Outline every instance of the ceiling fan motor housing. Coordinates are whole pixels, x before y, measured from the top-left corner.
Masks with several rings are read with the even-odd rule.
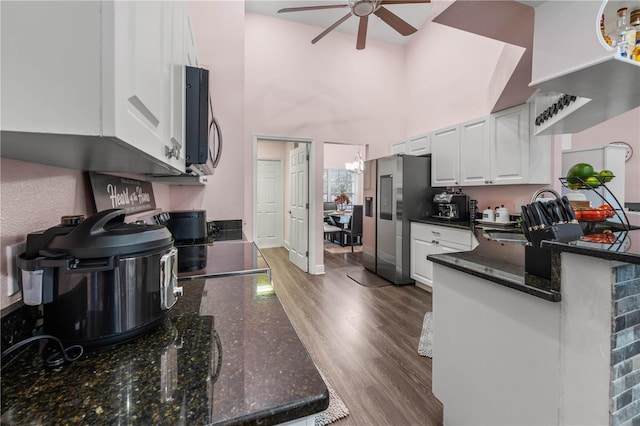
[[[379,0],[350,0],[350,6],[352,10],[353,15],[361,17],[370,15],[376,10],[379,5]]]

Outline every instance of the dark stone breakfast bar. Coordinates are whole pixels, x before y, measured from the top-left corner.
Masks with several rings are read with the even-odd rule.
[[[581,240],[566,243],[545,241],[541,245],[551,260],[549,279],[525,272],[525,249],[523,243],[503,243],[487,239],[485,229],[470,226],[480,243],[473,251],[432,255],[427,258],[433,262],[433,393],[444,405],[444,424],[591,424],[630,425],[640,422],[640,237],[637,227],[628,232],[616,233],[615,243],[597,243]]]
[[[131,342],[109,349],[87,352],[78,360],[53,369],[45,369],[37,343],[2,364],[2,424],[222,424],[227,425],[250,424],[272,425],[305,418],[326,409],[329,403],[328,389],[288,318],[274,291],[270,278],[266,273],[243,274],[237,264],[230,268],[241,274],[216,278],[180,276],[184,292],[158,329]],[[266,264],[251,242],[230,243],[225,249],[246,253],[246,258],[236,260],[252,267],[247,270],[262,269]]]

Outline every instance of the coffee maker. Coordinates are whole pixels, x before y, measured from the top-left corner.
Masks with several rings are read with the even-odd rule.
[[[469,220],[469,198],[466,194],[460,193],[450,193],[446,191],[435,195],[434,200],[435,211],[432,216],[433,218],[450,220],[465,221]]]

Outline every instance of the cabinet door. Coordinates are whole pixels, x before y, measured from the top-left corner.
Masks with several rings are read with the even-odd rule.
[[[436,131],[431,134],[432,168],[432,186],[436,187],[458,185],[460,181],[460,127],[456,126]]]
[[[438,247],[438,253],[444,253],[442,254],[448,253],[471,251],[471,246],[466,244],[462,244],[454,242],[444,241],[440,240],[437,245]]]
[[[199,63],[196,46],[195,36],[193,28],[191,19],[188,11],[185,15],[185,41],[186,65],[194,67],[199,67]]]
[[[491,171],[490,126],[490,121],[488,116],[480,119],[464,123],[460,127],[461,134],[460,137],[460,172],[461,178],[460,185],[483,185],[492,183],[490,175]]]
[[[410,272],[411,278],[429,286],[432,286],[433,276],[433,263],[427,259],[427,256],[437,253],[437,246],[434,240],[426,239],[421,236],[412,236],[411,241],[411,270]]]
[[[492,182],[498,184],[519,184],[528,182],[529,170],[529,104],[524,104],[491,115],[491,154]]]
[[[407,143],[408,147],[407,148],[407,153],[411,155],[416,155],[416,156],[429,154],[431,152],[430,141],[429,135],[424,135],[419,137],[411,138]]]
[[[164,45],[170,41],[170,34],[167,34],[167,23],[164,16],[167,11],[162,2],[148,2],[113,2],[115,17],[113,31],[115,55],[114,61],[115,71],[115,136],[127,142],[144,152],[162,161],[166,161],[165,140],[168,133],[166,113],[166,106],[169,93],[170,81],[167,53]]]
[[[406,143],[404,140],[403,142],[399,142],[391,145],[390,147],[390,151],[391,155],[400,154],[405,154],[406,152]]]
[[[175,166],[183,170],[185,166],[185,107],[185,75],[186,41],[185,43],[186,3],[182,2],[167,2],[163,5],[171,10],[166,14],[168,35],[170,42],[166,44],[166,52],[168,56],[168,70],[170,78],[170,85],[169,98],[167,104],[167,117],[169,121],[169,127],[168,140],[171,148],[176,150],[172,156],[166,160],[172,163],[176,162]]]

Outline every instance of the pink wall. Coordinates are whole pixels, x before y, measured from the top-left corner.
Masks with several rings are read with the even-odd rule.
[[[500,73],[496,67],[501,58],[505,43],[469,33],[428,21],[415,35],[406,49],[406,62],[403,78],[405,82],[402,113],[405,118],[406,137],[440,129],[449,125],[459,123],[489,114],[506,82],[502,79],[496,79],[495,75]]]
[[[634,153],[630,160],[626,162],[625,173],[625,200],[628,202],[640,202],[640,107],[581,132],[572,135],[571,140],[571,147],[576,148],[602,146],[614,141],[623,141],[628,143],[634,148]]]
[[[26,240],[27,234],[54,226],[60,223],[61,217],[67,215],[93,215],[90,189],[85,181],[84,173],[80,171],[24,162],[1,157],[0,162],[1,210],[0,231],[1,260],[0,267],[2,271],[0,278],[0,309],[4,309],[20,298],[19,294],[8,297],[4,289],[7,287],[7,269],[5,247]],[[166,186],[153,184],[156,206],[167,209],[169,197]],[[143,181],[144,176],[134,175],[122,175]],[[135,220],[136,215],[131,215],[127,220]]]
[[[247,165],[247,157],[251,157],[251,141],[245,139],[244,126],[244,1],[190,1],[188,4],[196,39],[196,43],[200,65],[210,70],[210,87],[214,113],[221,125],[224,143],[221,161],[206,186],[177,186],[171,188],[171,209],[206,209],[208,220],[251,219],[244,209],[245,199],[245,180],[251,177],[243,172]],[[251,160],[247,169],[252,170]]]
[[[366,50],[355,51],[353,36],[335,32],[313,46],[309,41],[318,34],[319,28],[249,13],[246,17],[246,128],[249,133],[295,137],[312,138],[319,142],[335,142],[357,144],[368,143],[379,156],[388,153],[388,144],[402,133],[401,120],[397,113],[400,109],[402,96],[404,61],[404,52],[402,47],[368,41]]]

